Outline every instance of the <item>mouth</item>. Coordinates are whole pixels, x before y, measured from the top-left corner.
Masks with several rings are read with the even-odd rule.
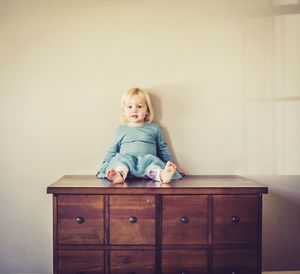
[[[138,118],[138,115],[136,114],[134,114],[129,117],[133,118]]]

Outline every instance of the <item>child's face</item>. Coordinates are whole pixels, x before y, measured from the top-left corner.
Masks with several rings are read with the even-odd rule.
[[[148,111],[147,105],[143,97],[142,96],[137,94],[138,95],[134,95],[125,103],[124,110],[125,117],[128,122],[129,125],[134,126],[143,125],[145,120],[145,117]]]

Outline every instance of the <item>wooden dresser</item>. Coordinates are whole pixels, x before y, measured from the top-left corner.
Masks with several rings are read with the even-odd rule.
[[[108,180],[100,180],[93,176],[65,176],[48,187],[47,192],[53,194],[53,239],[54,273],[156,274],[160,273],[169,274],[254,274],[261,273],[262,195],[268,191],[267,187],[238,176],[187,176],[182,179],[165,185],[145,179],[133,179],[122,185],[112,185]]]

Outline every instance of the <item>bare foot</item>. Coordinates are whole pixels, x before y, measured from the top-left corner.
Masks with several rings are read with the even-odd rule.
[[[161,175],[162,184],[163,183],[169,183],[171,181],[172,177],[176,170],[176,166],[173,162],[169,161],[168,161],[165,166],[166,167],[162,170]]]
[[[113,168],[112,168],[108,170],[106,175],[108,179],[114,183],[124,183],[124,180],[120,173]]]

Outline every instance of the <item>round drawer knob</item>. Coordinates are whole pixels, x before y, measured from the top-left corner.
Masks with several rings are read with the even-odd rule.
[[[84,221],[85,221],[83,217],[77,217],[76,220],[77,223],[80,224],[84,223]]]
[[[189,218],[187,217],[181,217],[181,222],[185,224],[187,224],[189,222]]]
[[[137,218],[135,216],[131,216],[129,219],[130,223],[134,224],[135,223],[137,222]]]
[[[234,224],[238,224],[240,221],[240,217],[238,216],[232,216],[232,223]],[[236,272],[231,272],[234,274],[236,274]]]

